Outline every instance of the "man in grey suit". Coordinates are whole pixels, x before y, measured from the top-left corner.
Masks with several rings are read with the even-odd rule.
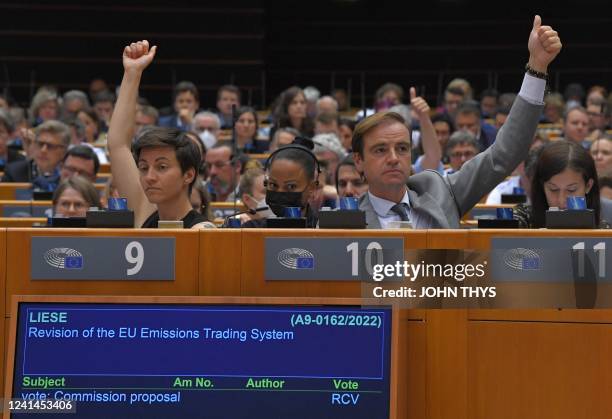
[[[528,41],[529,59],[522,87],[505,124],[498,134],[495,143],[485,151],[464,164],[459,171],[447,177],[441,176],[438,172],[429,170],[410,176],[411,164],[411,152],[410,133],[401,115],[391,112],[377,113],[360,122],[354,131],[352,145],[356,167],[365,177],[369,184],[369,191],[360,198],[360,209],[365,211],[368,228],[387,228],[395,221],[411,221],[413,228],[459,228],[461,217],[508,175],[526,156],[534,136],[542,109],[548,66],[561,50],[561,43],[557,33],[550,26],[542,26],[540,16],[535,16],[533,27]]]

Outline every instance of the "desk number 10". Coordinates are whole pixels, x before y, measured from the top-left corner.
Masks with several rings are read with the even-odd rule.
[[[372,259],[372,254],[374,250],[376,253],[376,258],[377,264],[383,264],[383,256],[382,251],[383,249],[380,243],[376,242],[371,242],[366,246],[365,257],[365,266],[368,274],[372,275],[373,268]],[[351,253],[351,276],[359,276],[359,242],[352,242],[346,248],[348,253]]]
[[[606,274],[605,242],[600,242],[593,246],[594,251],[598,256],[598,277],[604,279]],[[585,273],[585,242],[578,242],[571,248],[578,253],[578,277],[584,277]]]

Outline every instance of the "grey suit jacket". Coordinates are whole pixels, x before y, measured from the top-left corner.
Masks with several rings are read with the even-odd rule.
[[[604,198],[600,198],[600,220],[603,221],[609,225],[612,226],[612,200]]]
[[[427,170],[410,177],[407,183],[410,203],[413,212],[418,212],[430,217],[432,221],[432,228],[460,228],[460,218],[475,205],[480,199],[508,176],[526,157],[534,137],[538,122],[543,106],[534,105],[517,96],[507,120],[499,132],[492,146],[464,164],[459,171],[446,177],[433,170]],[[366,213],[367,227],[373,229],[382,228],[367,193],[360,198],[359,208]]]

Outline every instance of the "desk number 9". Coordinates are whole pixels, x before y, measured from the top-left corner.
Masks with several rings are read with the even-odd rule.
[[[143,247],[141,243],[136,241],[131,241],[127,246],[125,250],[125,257],[128,263],[134,264],[135,265],[127,270],[127,275],[130,276],[137,274],[141,270],[144,260],[144,251]]]

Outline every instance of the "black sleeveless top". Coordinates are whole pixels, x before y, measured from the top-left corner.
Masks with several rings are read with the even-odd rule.
[[[205,217],[196,211],[192,210],[180,221],[183,221],[183,228],[190,228],[195,225],[199,223],[207,221]],[[141,227],[142,228],[158,228],[159,215],[158,211],[156,211],[145,220]]]

